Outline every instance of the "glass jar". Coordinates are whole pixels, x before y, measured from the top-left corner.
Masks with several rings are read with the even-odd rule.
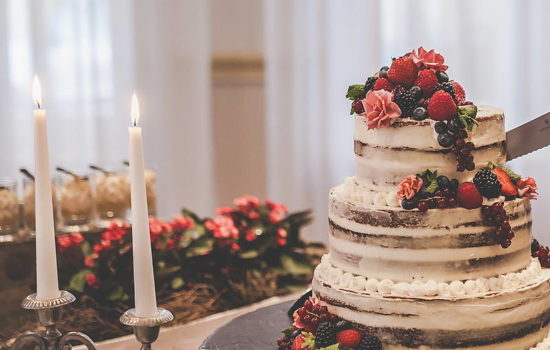
[[[95,199],[95,206],[98,219],[96,225],[100,227],[107,227],[110,220],[124,220],[130,207],[130,185],[127,173],[123,172],[112,172],[101,172],[94,175]]]
[[[89,176],[79,176],[64,174],[60,174],[58,178],[58,185],[59,190],[58,199],[60,223],[60,230],[64,232],[75,232],[90,231],[94,207],[94,198],[91,184]]]
[[[19,224],[20,220],[19,201],[17,194],[17,182],[13,179],[3,178],[5,179],[0,179],[0,242],[5,241],[12,241],[18,233]]]

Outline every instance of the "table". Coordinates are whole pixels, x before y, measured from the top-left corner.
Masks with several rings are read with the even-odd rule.
[[[228,323],[233,320],[241,317],[245,317],[249,314],[265,308],[273,307],[281,311],[282,316],[279,321],[286,320],[287,323],[279,327],[272,323],[273,326],[272,333],[274,337],[266,339],[272,335],[266,335],[265,344],[269,344],[268,349],[276,349],[276,341],[280,336],[283,329],[287,327],[290,322],[286,316],[286,311],[294,301],[304,293],[300,292],[281,297],[273,297],[251,305],[209,316],[183,325],[161,328],[161,332],[159,338],[155,344],[154,348],[165,350],[180,350],[205,349],[211,349],[200,344],[212,340],[211,335],[218,333],[217,328],[221,332]],[[97,350],[134,350],[138,349],[136,341],[132,334],[128,336],[122,337],[98,343]],[[265,347],[254,348],[254,350],[263,349],[267,348]],[[218,350],[227,350],[221,347],[219,348],[212,348]],[[239,350],[249,350],[245,348],[238,347]],[[237,349],[237,347],[230,347],[226,349]],[[258,325],[264,324],[261,321]]]

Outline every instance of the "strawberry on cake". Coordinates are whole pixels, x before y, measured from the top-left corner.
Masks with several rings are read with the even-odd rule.
[[[506,166],[504,115],[502,109],[470,103],[462,85],[448,76],[444,56],[421,47],[395,59],[368,78],[364,84],[350,85],[346,97],[352,101],[351,112],[355,119],[354,148],[356,167],[355,175],[331,190],[329,198],[329,252],[316,268],[312,284],[314,296],[295,312],[293,325],[278,342],[279,350],[320,349],[389,350],[420,349],[524,350],[545,348],[550,322],[550,250],[532,238],[531,201],[538,196],[536,180],[515,173]]]

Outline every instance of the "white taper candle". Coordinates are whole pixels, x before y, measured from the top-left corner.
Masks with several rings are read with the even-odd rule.
[[[60,293],[58,283],[55,238],[55,233],[49,162],[49,157],[47,135],[46,112],[41,107],[41,91],[38,78],[35,76],[33,82],[33,99],[38,107],[33,111],[35,131],[35,209],[36,231],[36,259],[37,281],[37,298],[41,300],[53,299],[59,297]]]
[[[142,131],[141,127],[137,126],[139,118],[139,106],[135,93],[132,97],[132,126],[129,127],[129,166],[131,185],[132,238],[133,244],[133,256],[135,299],[135,305],[136,315],[140,317],[149,317],[155,315],[157,311],[156,297],[154,281],[153,266],[148,216],[147,201],[145,179],[145,172],[142,142]]]

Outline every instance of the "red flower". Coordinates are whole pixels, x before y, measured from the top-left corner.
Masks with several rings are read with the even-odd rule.
[[[234,223],[232,217],[223,216],[219,216],[212,220],[207,220],[205,223],[205,227],[209,230],[213,232],[213,236],[217,238],[226,239],[233,239],[235,240],[239,238],[239,232]]]
[[[57,237],[57,243],[58,243],[60,247],[60,251],[63,252],[72,247],[72,242],[71,238],[69,234],[65,234]]]
[[[252,208],[256,209],[259,208],[260,203],[258,198],[253,196],[247,195],[242,195],[234,200],[234,204],[240,209],[242,210],[246,208]]]
[[[285,246],[287,243],[287,239],[282,237],[277,237],[276,240],[277,245],[281,246]]]
[[[94,252],[99,253],[105,249],[105,247],[101,244],[95,244],[93,247]]]
[[[246,241],[251,242],[257,239],[257,236],[254,229],[250,228],[252,229],[248,229],[245,233],[245,235],[244,237]]]
[[[217,209],[216,210],[216,214],[221,215],[227,215],[231,214],[235,211],[232,207],[226,206],[222,207],[221,207]]]
[[[523,178],[519,180],[517,180],[517,184],[518,192],[519,196],[523,196],[528,198],[531,199],[537,199],[538,195],[537,190],[537,185],[535,181],[532,177],[526,177],[528,178]]]
[[[235,251],[239,251],[241,249],[239,245],[237,243],[233,243],[231,246],[231,250],[237,252]]]
[[[105,249],[109,249],[114,248],[114,247],[111,241],[109,240],[101,240],[100,242],[101,246]]]
[[[275,224],[280,222],[287,213],[288,211],[286,206],[282,204],[276,203],[270,200],[266,200],[266,205],[270,212],[268,219],[270,222]]]
[[[85,266],[90,267],[95,267],[96,264],[95,259],[99,258],[98,257],[97,253],[95,253],[85,258],[84,261]]]
[[[91,287],[96,288],[96,289],[99,288],[99,285],[97,277],[93,274],[90,273],[85,276],[85,280],[87,284]]]
[[[411,57],[414,63],[419,67],[424,67],[432,69],[436,71],[443,71],[447,70],[448,66],[444,65],[444,57],[440,54],[436,53],[433,49],[427,52],[422,46],[417,50],[412,50]]]
[[[174,231],[184,231],[189,229],[193,229],[195,226],[194,220],[189,217],[180,216],[176,216],[172,222],[171,224],[173,232]]]
[[[83,241],[84,240],[83,236],[80,233],[76,232],[72,232],[74,233],[70,233],[70,236],[72,244],[76,246],[80,245]]]
[[[242,195],[234,200],[234,204],[236,205],[240,212],[246,216],[251,219],[256,219],[260,216],[257,210],[258,210],[260,203],[258,198],[253,196],[247,195]]]

